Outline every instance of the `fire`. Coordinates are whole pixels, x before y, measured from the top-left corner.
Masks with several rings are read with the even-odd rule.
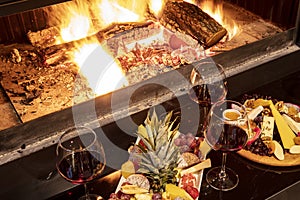
[[[81,38],[85,38],[88,34],[90,29],[90,22],[88,17],[87,16],[79,15],[75,15],[71,20],[68,26],[64,28],[61,29],[61,36],[64,42],[68,42],[81,39]]]
[[[159,15],[164,5],[166,0],[148,0],[144,1],[136,0],[93,0],[83,3],[78,0],[72,0],[74,1],[57,6],[56,10],[57,16],[54,17],[52,22],[56,22],[60,27],[62,41],[66,42],[78,40],[92,35],[96,32],[114,23],[133,22],[137,22],[145,20],[145,13],[148,8],[154,15],[159,17]],[[121,68],[110,55],[101,45],[97,40],[78,44],[78,50],[74,54],[74,60],[80,68],[80,72],[88,81],[90,86],[96,95],[104,94],[125,86],[128,85]],[[210,2],[212,1],[204,1],[200,7],[228,30],[228,39],[230,39],[238,32],[238,28],[234,21],[224,17],[222,7],[222,5],[215,5]],[[158,38],[162,38],[162,31],[152,38],[148,38],[143,41],[139,41],[139,43],[150,43]],[[196,5],[197,0],[185,0]]]
[[[162,0],[153,0],[149,2],[149,7],[152,12],[157,16],[159,16],[159,14],[161,11],[163,7],[164,1]]]
[[[132,11],[121,6],[117,3],[109,0],[102,0],[102,2],[98,4],[100,16],[102,21],[103,24],[104,22],[104,26],[110,25],[111,23],[118,22],[133,22],[138,21],[140,20],[140,16]]]
[[[128,85],[127,81],[124,77],[124,75],[121,69],[115,61],[102,47],[97,41],[89,41],[89,43],[84,43],[74,54],[74,60],[80,68],[80,74],[84,76],[88,80],[90,88],[92,89],[96,96],[108,93],[115,90]]]
[[[212,1],[206,0],[202,2],[200,6],[202,10],[208,14],[212,17],[226,29],[228,33],[228,37],[227,40],[231,40],[239,31],[239,27],[238,26],[233,19],[229,18],[224,16],[223,8],[222,4],[214,4],[214,2]]]

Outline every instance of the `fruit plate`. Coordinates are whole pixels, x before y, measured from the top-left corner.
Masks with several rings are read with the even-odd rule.
[[[179,123],[175,123],[176,118],[172,122],[172,112],[170,112],[160,121],[154,111],[150,117],[150,110],[143,124],[140,125],[136,133],[138,137],[135,143],[129,149],[129,159],[121,167],[121,172],[122,176],[114,193],[110,195],[110,200],[121,199],[123,198],[128,199],[144,200],[149,199],[169,199],[173,200],[177,197],[182,197],[183,199],[192,200],[198,199],[203,175],[203,169],[211,166],[210,159],[205,158],[207,153],[210,149],[204,139],[196,137],[191,133],[184,134],[179,132]]]
[[[181,189],[183,186],[183,181],[186,182],[192,182],[193,187],[197,188],[198,192],[199,193],[200,193],[200,191],[203,175],[203,171],[204,169],[198,171],[193,173],[189,173],[182,177],[178,179],[178,185]],[[127,181],[125,177],[121,175],[119,182],[115,191],[116,194],[120,191],[122,186]],[[211,149],[207,146],[207,143],[206,143],[202,145],[203,147],[202,146],[203,151],[207,152]],[[206,159],[206,153],[204,153],[202,158],[203,160]],[[137,140],[135,144],[139,144],[140,140],[140,138],[137,138]],[[199,196],[198,194],[198,196],[197,198],[193,198],[194,200],[198,200]],[[143,197],[142,199],[144,200]],[[197,137],[196,139],[198,139]],[[210,166],[210,163],[209,164]]]
[[[203,170],[202,170],[196,173],[192,173],[192,175],[195,179],[196,180],[195,183],[194,183],[200,193],[201,182],[202,183],[203,174]],[[118,185],[115,191],[115,193],[117,193],[121,190],[121,186],[125,183],[126,183],[126,178],[122,176],[121,177],[119,181]],[[195,198],[195,200],[198,200],[199,196],[198,198]],[[180,181],[179,184],[180,186]]]
[[[264,155],[264,156],[253,153],[252,152],[248,150],[243,149],[238,152],[237,153],[243,157],[254,162],[270,166],[281,167],[288,167],[299,166],[300,164],[300,154],[291,154],[288,149],[283,150],[284,154],[284,159],[280,160],[273,154],[269,156]],[[282,101],[272,100],[275,105],[275,107],[282,117],[284,113],[286,115],[290,115],[292,111],[294,116],[296,115],[300,116],[300,109],[298,105],[295,105],[291,103],[287,103]],[[268,98],[268,100],[261,98],[256,98],[253,103],[253,99],[246,99],[245,102],[241,102],[248,108],[256,104],[256,107],[261,104],[264,108],[263,112],[268,111],[268,108],[272,117],[272,112],[270,108],[270,106],[268,106],[266,102],[272,98]],[[279,133],[278,126],[275,120],[274,124],[273,139],[276,140],[282,145],[281,137]],[[256,124],[260,127],[258,128],[262,128],[262,123],[260,120],[259,124],[257,121]],[[294,137],[296,137],[296,134],[297,130],[294,130]],[[263,116],[261,114],[257,116],[259,117]],[[289,127],[288,123],[285,122],[288,126]]]

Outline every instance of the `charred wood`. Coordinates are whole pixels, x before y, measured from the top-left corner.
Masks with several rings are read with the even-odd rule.
[[[29,31],[27,34],[27,36],[31,44],[36,47],[46,48],[47,47],[52,46],[58,43],[58,38],[60,38],[60,32],[58,28],[56,27],[51,27],[35,32]]]
[[[227,31],[216,21],[206,13],[197,6],[183,1],[178,2],[169,0],[166,4],[159,19],[160,23],[167,28],[173,31],[177,31],[189,35],[195,39],[202,45],[206,48],[210,47],[218,42],[222,37],[226,35]]]

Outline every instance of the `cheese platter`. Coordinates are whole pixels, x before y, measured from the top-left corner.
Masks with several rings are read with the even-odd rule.
[[[260,110],[254,116],[248,117],[250,118],[254,127],[256,127],[255,137],[251,138],[245,148],[238,152],[239,155],[257,163],[272,166],[281,167],[300,166],[300,107],[291,103],[282,101],[275,100],[270,97],[266,98],[260,97],[257,95],[252,96],[248,95],[241,103],[246,107],[249,116],[253,110]]]

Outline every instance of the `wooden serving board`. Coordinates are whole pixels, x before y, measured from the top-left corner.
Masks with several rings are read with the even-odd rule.
[[[258,163],[267,165],[272,166],[286,167],[291,166],[295,166],[300,165],[300,154],[293,154],[285,153],[285,159],[281,161],[276,158],[277,157],[272,156],[270,157],[266,156],[262,156],[255,154],[254,154],[249,151],[243,149],[237,152],[237,153],[243,157],[244,157],[250,160]]]

